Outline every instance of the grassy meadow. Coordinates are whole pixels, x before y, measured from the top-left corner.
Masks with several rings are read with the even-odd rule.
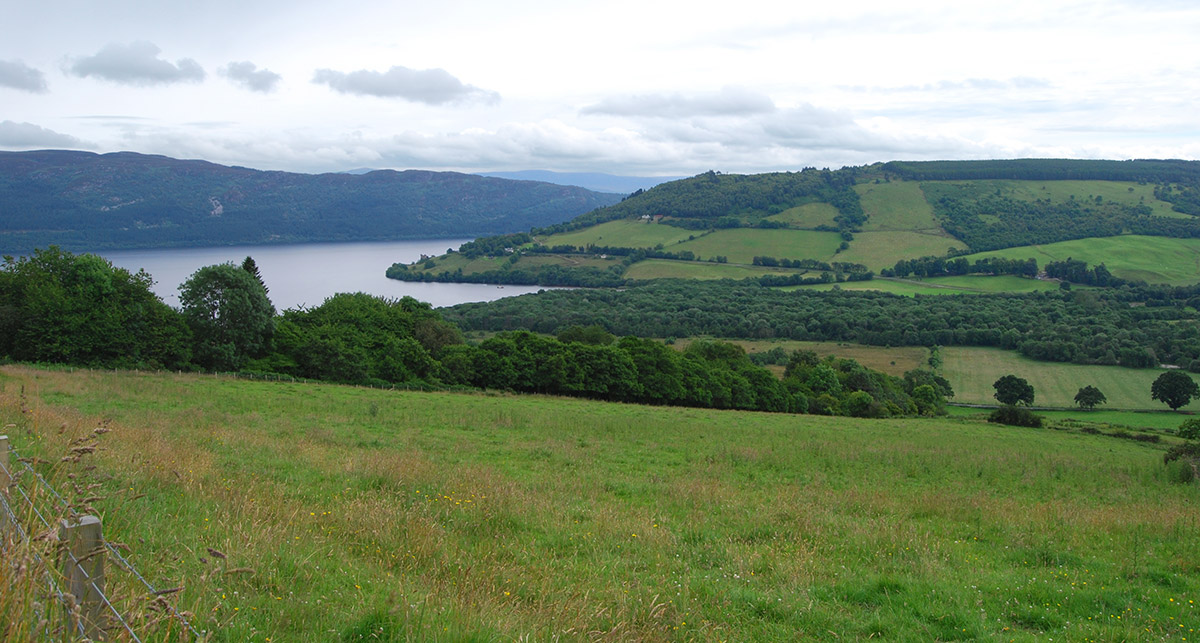
[[[1109,401],[1100,409],[1145,410],[1168,411],[1168,406],[1150,398],[1151,383],[1164,371],[1160,369],[1133,369],[1114,366],[1102,366],[1036,361],[1023,357],[1014,351],[973,347],[945,347],[940,350],[943,358],[943,375],[949,380],[955,391],[954,401],[964,403],[995,404],[993,383],[1004,374],[1015,374],[1027,380],[1035,389],[1035,406],[1075,407],[1074,397],[1080,388],[1089,385],[1099,388]],[[1200,401],[1194,401],[1182,410],[1200,411]],[[1177,416],[1174,425],[1181,421]]]
[[[105,426],[99,449],[86,460],[107,538],[130,545],[127,555],[158,587],[182,587],[171,599],[216,641],[493,641],[528,640],[743,641],[813,640],[1180,641],[1200,629],[1200,512],[1196,486],[1174,483],[1158,446],[1071,432],[1004,427],[956,419],[866,420],[635,406],[529,396],[392,392],[327,385],[251,382],[208,376],[46,370],[6,365],[0,373],[0,418],[21,453],[44,457],[36,466],[67,490],[69,466],[58,461],[73,439]],[[111,570],[116,601],[129,591]],[[4,613],[9,628],[33,615]],[[148,640],[173,638],[151,629]]]
[[[964,276],[936,277],[921,279],[875,278],[868,281],[782,287],[787,290],[808,289],[823,290],[831,290],[836,287],[845,290],[863,290],[876,291],[908,296],[920,295],[979,294],[1004,292],[1015,293],[1057,290],[1059,286],[1057,282],[1043,281],[1008,275],[993,276],[983,275],[966,275]]]
[[[1020,259],[1035,258],[1041,267],[1051,261],[1059,261],[1071,258],[1084,261],[1091,265],[1103,263],[1116,277],[1173,285],[1189,285],[1200,281],[1200,239],[1182,239],[1133,235],[1114,237],[1092,238],[1040,245],[1018,247],[963,256],[970,261],[992,256]]]
[[[765,256],[794,259],[814,259],[822,261],[841,260],[834,255],[842,239],[836,232],[778,229],[735,228],[718,230],[672,247],[672,251],[690,250],[701,260],[719,256],[726,256],[730,262],[750,264],[754,256]]]
[[[810,350],[822,358],[829,356],[852,359],[869,368],[897,376],[902,376],[904,372],[915,369],[925,364],[929,354],[928,349],[923,347],[892,347],[872,346],[839,342],[820,342],[774,339],[751,340],[735,339],[721,339],[720,341],[741,346],[748,354],[761,353],[780,347],[789,353],[796,350]],[[683,351],[694,340],[690,338],[676,339],[673,347]]]
[[[579,247],[590,245],[639,248],[654,247],[659,244],[670,245],[687,240],[689,236],[703,234],[697,231],[691,231],[659,223],[651,223],[638,219],[622,219],[604,223],[572,232],[561,233],[539,238],[540,242],[548,246],[563,245],[571,245]]]
[[[786,223],[796,228],[813,228],[823,225],[837,227],[836,218],[839,213],[835,207],[830,204],[822,202],[810,203],[790,208],[774,215],[766,217],[767,220]]]
[[[633,264],[626,269],[624,276],[630,279],[656,279],[665,278],[709,280],[714,279],[733,279],[737,280],[760,277],[766,275],[790,275],[809,271],[771,267],[766,267],[741,264],[726,264],[658,259],[648,259]]]
[[[859,195],[864,212],[868,215],[868,221],[863,227],[864,231],[924,230],[944,233],[922,191],[918,182],[895,181],[886,183],[868,183],[856,185],[854,189]]]
[[[906,231],[856,232],[848,248],[836,255],[833,260],[847,262],[860,263],[877,272],[883,268],[892,268],[898,260],[927,256],[945,256],[949,249],[961,250],[967,248],[962,242],[942,232]]]

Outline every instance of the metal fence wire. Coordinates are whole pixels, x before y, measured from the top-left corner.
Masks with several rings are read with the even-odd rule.
[[[36,540],[50,538],[52,533],[62,536],[78,525],[94,523],[96,536],[100,534],[99,519],[81,514],[9,444],[5,436],[0,436],[0,450],[7,450],[8,457],[0,458],[0,484],[7,482],[7,489],[0,489],[0,528],[8,526],[16,540],[0,532],[0,549],[10,542],[24,544],[43,577],[48,595],[63,605],[66,612],[77,615],[82,611],[78,607],[89,601],[93,614],[107,613],[130,640],[141,643],[143,639],[105,592],[103,574],[94,579],[88,572],[89,562],[94,570],[101,569],[104,558],[108,557],[145,587],[148,600],[154,601],[188,632],[195,642],[207,640],[163,595],[175,590],[159,591],[112,543],[100,537],[87,552],[73,552],[70,543],[58,543],[62,547],[63,571],[60,578],[53,572],[55,566],[48,563],[33,545]],[[35,500],[38,491],[43,491],[53,507],[67,518],[59,526],[52,525]],[[72,617],[70,628],[85,638],[98,632],[100,639],[106,634],[99,623],[87,623],[88,619]],[[27,477],[33,478],[34,488],[28,491],[21,480]],[[40,536],[31,533],[40,529],[46,530]],[[65,581],[68,586],[64,591],[61,581]]]

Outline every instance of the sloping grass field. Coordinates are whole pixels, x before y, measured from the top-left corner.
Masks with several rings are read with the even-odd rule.
[[[624,276],[630,279],[653,279],[668,278],[708,280],[715,279],[739,279],[755,278],[767,275],[788,275],[809,272],[801,270],[757,266],[742,264],[726,264],[657,259],[648,259],[633,264],[626,269]]]
[[[671,245],[688,239],[689,236],[703,234],[698,231],[691,231],[659,223],[649,223],[639,219],[623,219],[607,222],[580,230],[552,235],[539,239],[544,244],[549,246],[566,245],[585,247],[589,244],[603,246],[641,248],[654,247],[658,244]]]
[[[865,264],[870,269],[877,272],[883,268],[892,268],[898,260],[927,256],[945,256],[949,249],[961,250],[967,248],[963,243],[952,237],[943,233],[907,231],[878,231],[855,233],[848,249],[839,253],[833,260]]]
[[[909,231],[926,230],[944,233],[922,191],[919,183],[913,182],[894,181],[886,183],[868,183],[856,185],[854,189],[859,195],[864,212],[868,215],[868,220],[863,227],[863,231],[905,230]]]
[[[1051,261],[1059,261],[1072,258],[1096,265],[1103,263],[1116,277],[1173,285],[1189,285],[1200,281],[1200,239],[1181,239],[1132,235],[1114,237],[1092,238],[1041,245],[1018,247],[963,256],[970,261],[992,256],[1020,259],[1035,258],[1041,267]]]
[[[797,228],[814,228],[821,225],[836,226],[837,209],[830,204],[822,202],[810,203],[790,208],[778,214],[766,217],[767,220],[787,223]]]
[[[794,259],[814,259],[822,261],[838,260],[834,255],[841,241],[840,236],[835,232],[781,229],[736,228],[719,230],[672,247],[671,251],[691,250],[700,260],[725,255],[731,263],[751,263],[754,256],[765,256]]]
[[[1014,374],[1027,380],[1035,389],[1035,406],[1074,407],[1074,397],[1080,388],[1089,385],[1099,388],[1109,401],[1099,409],[1124,409],[1169,410],[1165,404],[1151,399],[1150,385],[1164,371],[1160,369],[1132,369],[1115,366],[1098,366],[1036,361],[1023,357],[1016,352],[998,349],[966,347],[945,347],[940,350],[943,358],[943,373],[955,390],[954,402],[985,404],[995,404],[993,383],[1003,375]],[[1200,411],[1200,401],[1194,401],[1183,410]],[[1176,427],[1182,418],[1176,418]]]
[[[98,481],[93,500],[110,540],[128,544],[127,557],[159,587],[182,587],[170,598],[216,641],[494,641],[533,640],[742,641],[816,640],[1181,641],[1200,627],[1200,511],[1196,486],[1173,483],[1160,447],[1107,437],[944,419],[878,421],[649,407],[536,397],[378,391],[326,385],[252,382],[206,376],[50,371],[6,365],[0,373],[0,419],[22,455],[44,457],[34,465],[73,496],[60,455],[99,424],[110,431],[78,471]],[[38,617],[34,609],[0,615],[0,626]],[[166,639],[152,628],[145,639]]]

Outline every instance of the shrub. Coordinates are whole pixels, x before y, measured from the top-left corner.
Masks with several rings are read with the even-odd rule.
[[[1043,426],[1044,418],[1035,414],[1028,409],[1009,405],[1006,405],[999,408],[989,415],[988,420],[989,422],[1015,426],[1022,426],[1039,428]]]

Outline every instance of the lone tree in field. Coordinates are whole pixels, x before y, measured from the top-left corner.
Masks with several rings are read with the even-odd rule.
[[[1078,406],[1083,409],[1092,410],[1096,406],[1107,402],[1106,396],[1096,387],[1089,385],[1079,389],[1074,399]]]
[[[1034,400],[1034,389],[1025,379],[1009,374],[998,379],[993,385],[996,390],[994,396],[1001,404],[1013,406],[1019,404],[1032,405]]]
[[[1180,370],[1166,371],[1154,381],[1151,388],[1152,399],[1165,403],[1174,411],[1186,405],[1194,398],[1200,397],[1200,388],[1190,376]]]

